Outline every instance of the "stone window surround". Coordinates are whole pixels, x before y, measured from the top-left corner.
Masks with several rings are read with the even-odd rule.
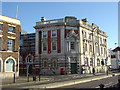
[[[5,72],[9,72],[7,71],[6,70],[6,62],[8,59],[12,59],[13,60],[15,64],[14,68],[14,72],[16,72],[16,60],[11,56],[7,58],[4,63],[5,68],[4,69]]]
[[[48,34],[47,36],[47,31],[42,31],[43,35],[42,33],[42,38],[47,38]],[[46,37],[44,37],[44,32],[46,35]]]
[[[57,37],[57,30],[51,30],[52,34],[51,32],[51,37]],[[55,34],[55,36],[52,35]]]
[[[8,33],[15,33],[15,27],[9,25],[8,28]],[[9,31],[10,26],[12,29],[13,27],[13,31]]]
[[[51,44],[51,50],[53,51],[57,51],[57,41],[52,41]],[[53,43],[56,43],[56,50],[53,50]]]

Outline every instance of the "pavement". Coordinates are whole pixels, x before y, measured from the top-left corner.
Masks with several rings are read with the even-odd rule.
[[[27,76],[19,76],[19,77],[15,79],[15,84],[14,82],[14,78],[4,79],[2,79],[2,86],[16,85],[20,85],[24,84],[22,85],[33,83],[42,82],[40,83],[45,82],[51,81],[52,78],[42,77],[40,77],[40,82],[39,80],[39,76],[36,76],[36,81],[33,81],[33,77],[31,75],[29,78],[29,83],[28,80]]]
[[[34,90],[35,87],[35,89],[38,88],[44,89],[57,88],[66,86],[73,85],[81,83],[90,82],[91,81],[98,80],[110,77],[113,77],[113,75],[111,74],[107,75],[98,75],[87,78],[83,78],[72,80],[59,82],[51,83],[40,85],[36,85],[24,87],[21,87],[25,89],[25,88],[29,89],[27,88]],[[115,77],[117,75],[120,75],[120,73],[115,73]]]
[[[80,83],[87,82],[94,80],[102,79],[105,78],[110,77],[114,74],[112,73],[108,75],[107,75],[104,73],[97,73],[96,75],[90,74],[79,74],[63,75],[47,76],[41,76],[41,80],[39,82],[39,78],[40,77],[36,76],[36,81],[33,81],[33,77],[31,76],[30,75],[29,82],[27,82],[27,77],[25,76],[21,76],[18,78],[17,78],[15,83],[13,83],[13,79],[6,79],[2,80],[2,85],[0,85],[4,88],[8,87],[6,88],[12,87],[12,86],[16,88],[16,87],[19,88],[56,88],[58,87],[71,85]],[[115,75],[120,75],[120,73],[115,73]]]

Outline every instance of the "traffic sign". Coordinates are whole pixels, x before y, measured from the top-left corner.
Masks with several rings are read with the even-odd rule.
[[[27,66],[29,66],[29,63],[27,63]]]

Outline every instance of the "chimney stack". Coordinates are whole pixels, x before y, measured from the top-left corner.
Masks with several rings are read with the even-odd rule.
[[[41,17],[41,22],[47,21],[46,20],[46,18],[45,17]]]
[[[88,22],[88,19],[86,18],[81,20],[84,22]]]

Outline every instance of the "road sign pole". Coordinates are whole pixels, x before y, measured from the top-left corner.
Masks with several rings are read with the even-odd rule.
[[[28,74],[29,68],[29,64],[27,64],[27,82],[29,82],[29,72]]]

